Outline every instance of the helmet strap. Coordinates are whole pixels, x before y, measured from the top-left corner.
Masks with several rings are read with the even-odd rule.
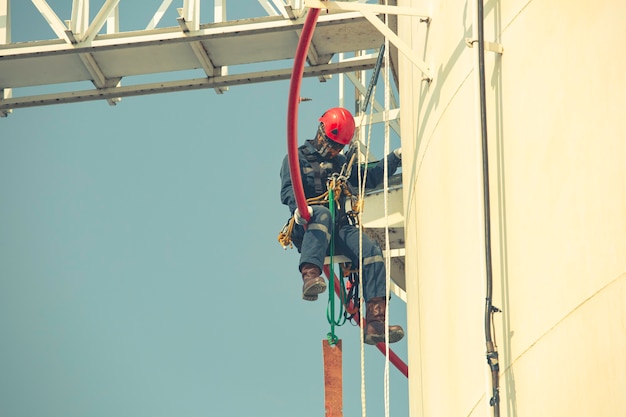
[[[332,149],[338,149],[335,147],[333,147],[331,143],[333,143],[331,139],[327,137],[324,131],[323,124],[320,124],[317,133],[316,138],[314,142],[317,150],[320,155],[325,159],[327,159],[329,155],[329,151]]]
[[[328,157],[329,151],[331,148],[326,139],[324,133],[322,124],[320,124],[317,131],[314,142],[315,147],[319,154],[325,159]]]
[[[326,159],[329,155],[329,152],[331,148],[325,140],[322,140],[321,143],[322,143],[320,147],[318,148],[318,152],[322,157]]]

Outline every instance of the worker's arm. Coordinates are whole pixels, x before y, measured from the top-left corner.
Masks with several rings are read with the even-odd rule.
[[[289,207],[290,213],[294,212],[297,206],[291,180],[288,157],[286,156],[283,161],[280,174],[281,180],[281,202]]]
[[[363,177],[365,169],[367,169],[366,182],[366,188],[372,188],[376,187],[384,181],[384,169],[385,159],[381,159],[381,160],[360,166]],[[386,159],[388,166],[388,177],[391,177],[397,170],[401,163],[401,152],[397,149],[387,155]],[[354,186],[358,186],[358,173],[354,169],[350,178],[350,183]]]

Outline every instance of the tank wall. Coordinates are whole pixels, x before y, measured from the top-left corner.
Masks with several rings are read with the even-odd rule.
[[[626,38],[626,4],[610,1],[512,0],[485,3],[485,39],[503,45],[504,54],[486,52],[494,303],[504,311],[495,316],[496,336],[501,363],[501,411],[503,416],[548,415],[626,415],[626,372],[626,290],[626,121],[626,58],[618,51]],[[477,133],[474,52],[464,41],[472,36],[473,2],[404,0],[399,5],[430,9],[432,21],[428,26],[413,18],[399,17],[399,34],[430,67],[434,78],[429,85],[412,63],[400,54],[401,111],[406,239],[406,270],[411,416],[484,415],[491,412],[488,406],[483,313],[485,280],[480,143]]]

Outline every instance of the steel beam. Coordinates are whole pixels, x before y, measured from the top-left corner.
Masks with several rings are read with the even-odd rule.
[[[318,8],[339,11],[352,11],[365,12],[377,14],[388,14],[414,16],[425,18],[429,18],[429,14],[424,11],[413,7],[391,6],[375,4],[368,4],[353,2],[331,1],[309,0],[305,0],[305,6],[311,8]]]
[[[249,35],[277,32],[293,31],[296,24],[288,20],[273,22],[269,24],[265,22],[255,22],[229,26],[224,26],[201,29],[187,36],[179,30],[169,28],[161,30],[155,30],[142,33],[133,32],[119,33],[115,36],[94,39],[90,46],[80,44],[73,46],[65,33],[67,29],[61,22],[62,32],[59,38],[68,40],[66,45],[53,42],[48,42],[20,44],[14,47],[0,50],[0,59],[12,59],[31,56],[41,56],[47,54],[70,54],[83,50],[117,50],[136,47],[182,42],[187,42],[191,39],[200,41],[223,37],[237,36],[242,33]],[[330,25],[357,18],[362,18],[361,13],[350,13],[341,16],[341,19],[326,19],[322,16],[319,21],[318,26],[326,24]]]
[[[288,80],[291,75],[292,67],[278,70],[205,78],[143,84],[106,88],[95,90],[87,90],[22,97],[0,100],[0,111],[15,108],[24,108],[57,104],[72,103],[88,101],[103,100],[120,97],[128,97],[170,92],[185,91],[243,85],[265,82]],[[376,58],[368,58],[361,60],[352,60],[347,62],[322,65],[314,67],[305,67],[304,77],[312,77],[371,69],[376,65]]]
[[[226,5],[226,0],[214,0],[214,21],[217,23],[225,22],[227,19],[226,14],[227,16]],[[224,76],[228,75],[228,68],[229,67],[225,66],[215,68],[214,74],[217,71],[217,75]],[[227,87],[223,87],[215,90],[218,94],[222,94],[229,89]]]
[[[187,89],[214,88],[221,93],[230,86],[288,78],[289,70],[264,71],[263,63],[289,59],[290,45],[296,41],[295,34],[302,28],[302,21],[296,20],[265,17],[226,22],[224,0],[215,0],[215,23],[204,24],[194,31],[193,21],[182,20],[180,26],[123,32],[118,31],[119,0],[106,0],[92,23],[87,22],[89,0],[73,0],[72,19],[64,23],[45,0],[31,0],[56,34],[58,39],[23,42],[0,44],[0,88],[5,87],[0,103],[5,112],[13,106],[17,108],[68,102],[104,99],[114,104],[122,97]],[[328,35],[321,35],[310,52],[307,76],[317,76],[322,80],[332,74],[373,68],[369,60],[330,64],[331,57],[338,53],[376,47],[381,36],[359,12],[341,12],[321,15],[318,24],[318,31],[326,30]],[[271,49],[256,49],[249,54],[234,54],[240,44],[250,49],[249,41],[256,39],[258,35],[281,45],[281,54]],[[50,94],[26,93],[31,95],[11,98],[11,86],[14,94],[21,88],[47,85],[69,86],[64,91]],[[173,81],[168,72],[199,69],[206,71],[208,80],[189,80]],[[121,87],[121,79],[133,80],[146,74],[163,74],[164,83],[141,84],[138,79],[131,86]],[[229,76],[227,68],[256,63],[261,69],[252,73]],[[183,13],[199,22],[199,2],[186,0]],[[357,35],[336,44],[328,39],[352,28]],[[73,83],[92,80],[97,90],[77,91]],[[157,14],[164,13],[173,0],[163,0]],[[0,12],[5,8],[8,23],[8,0],[0,0]],[[160,16],[155,16],[149,25],[156,26]],[[107,34],[100,34],[105,23],[107,28]],[[0,26],[3,35],[7,37],[8,31]]]

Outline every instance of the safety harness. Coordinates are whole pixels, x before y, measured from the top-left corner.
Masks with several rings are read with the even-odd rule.
[[[358,223],[358,217],[362,204],[361,200],[353,193],[348,182],[352,164],[354,160],[354,156],[340,168],[336,161],[332,161],[331,175],[322,175],[324,171],[329,170],[319,160],[317,156],[309,150],[305,144],[298,148],[302,158],[307,160],[311,166],[314,176],[315,196],[306,200],[308,206],[315,205],[323,205],[330,208],[329,197],[331,189],[334,199],[334,209],[332,214],[335,216],[335,223],[339,225],[346,223],[356,226]],[[292,239],[292,235],[295,222],[295,215],[290,217],[281,230],[278,235],[278,240],[284,249],[293,248]],[[325,188],[322,184],[322,178],[327,178]]]
[[[360,200],[352,191],[348,181],[354,156],[339,169],[337,161],[332,161],[332,174],[328,175],[325,168],[316,155],[311,153],[307,146],[303,145],[299,149],[300,155],[308,161],[313,171],[316,196],[306,200],[307,205],[324,205],[331,211],[332,223],[337,226],[347,223],[354,226],[358,226],[358,216],[362,204]],[[351,262],[340,263],[341,271],[339,277],[341,290],[340,295],[341,302],[338,313],[335,313],[335,306],[333,292],[329,291],[329,301],[327,311],[327,319],[331,326],[331,331],[328,335],[328,340],[331,345],[336,343],[337,339],[334,333],[334,327],[343,325],[347,321],[352,321],[357,325],[359,318],[359,287],[358,269],[353,266]],[[278,235],[278,240],[284,249],[293,248],[292,235],[295,224],[295,214],[289,218]],[[330,254],[330,268],[329,279],[333,279],[335,275],[333,270],[335,250],[334,245],[334,234],[335,226],[331,229]],[[326,189],[322,188],[322,178],[326,179]]]

